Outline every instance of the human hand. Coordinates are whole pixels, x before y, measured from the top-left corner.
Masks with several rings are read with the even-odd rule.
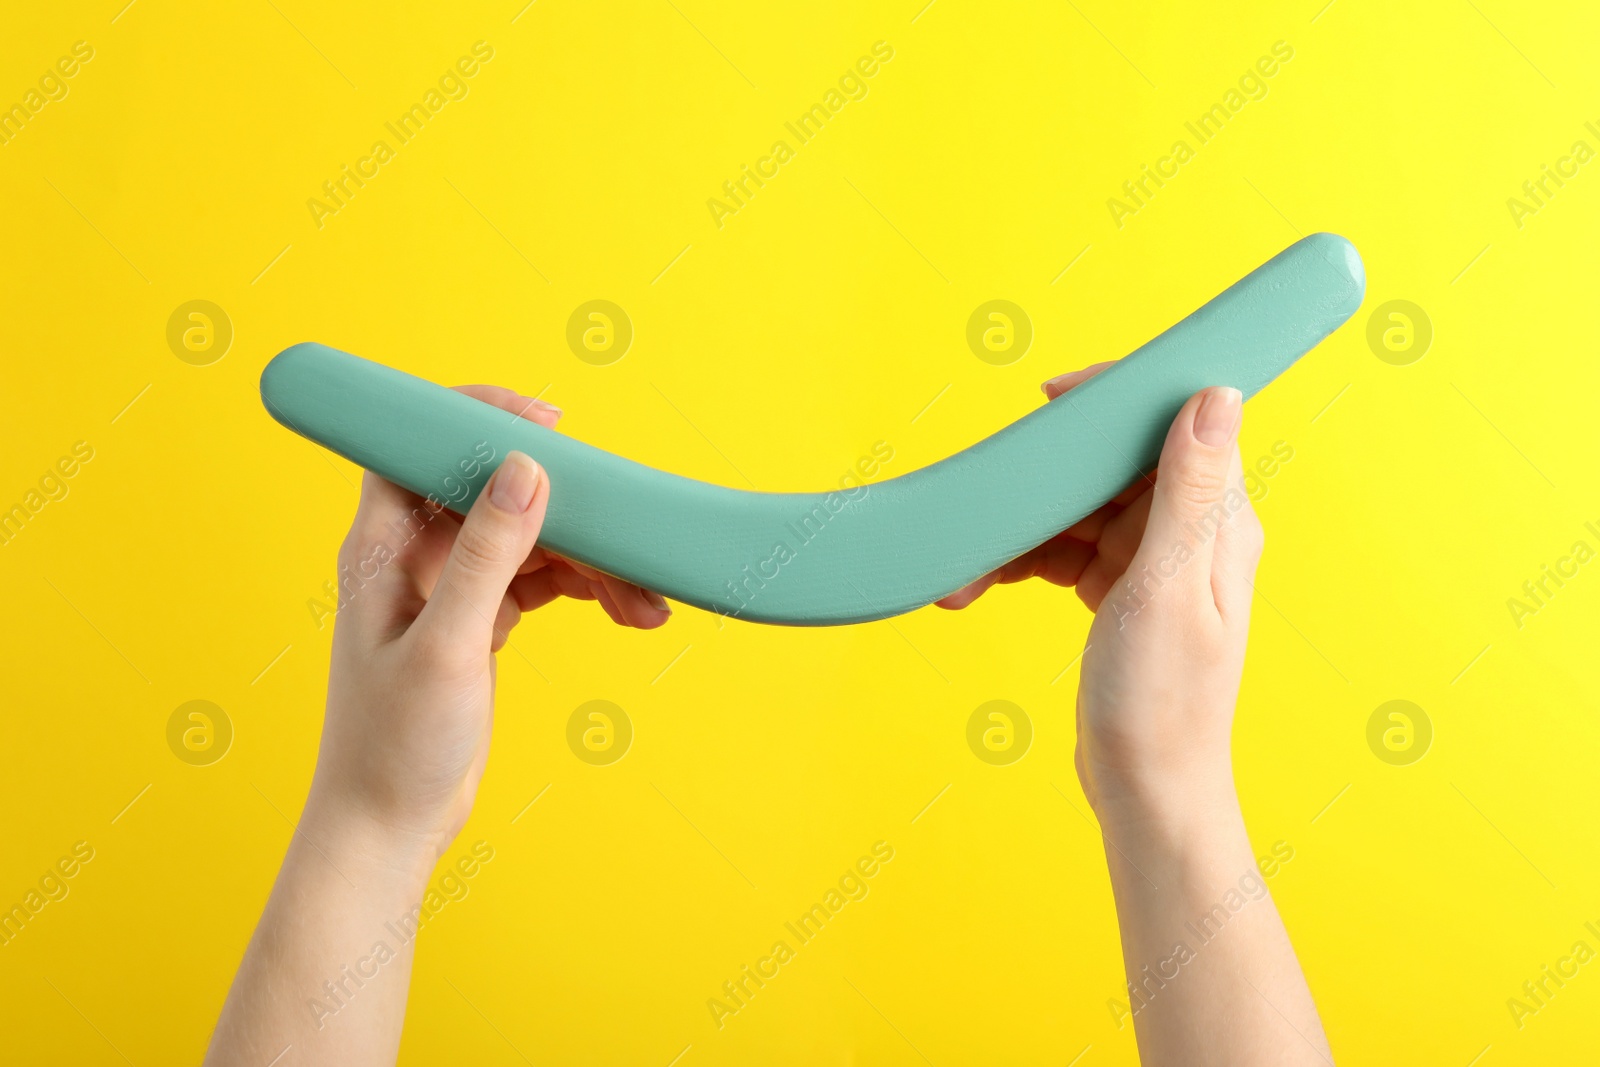
[[[1209,388],[1186,401],[1168,430],[1157,472],[1081,523],[948,599],[948,606],[964,606],[994,583],[1037,576],[1074,587],[1095,613],[1082,658],[1076,709],[1076,769],[1103,831],[1130,999],[1120,1010],[1133,1020],[1141,1058],[1146,1063],[1331,1064],[1331,1050],[1298,960],[1258,869],[1233,783],[1229,740],[1244,660],[1253,582],[1264,538],[1243,483],[1238,443],[1243,398],[1235,388]],[[1214,916],[1218,901],[1253,884],[1249,908],[1222,910],[1229,931],[1190,950],[1194,915]],[[1098,372],[1103,364],[1045,383],[1052,399]]]
[[[617,624],[654,629],[671,614],[664,600],[637,587],[535,547],[549,500],[550,485],[542,469],[521,452],[507,453],[464,519],[371,473],[365,475],[357,514],[339,553],[341,577],[359,576],[355,588],[341,587],[341,608],[334,633],[328,698],[318,764],[306,810],[313,820],[357,818],[429,869],[464,825],[489,753],[496,656],[523,614],[561,596],[597,600]],[[499,387],[468,386],[459,391],[553,430],[561,411]]]
[[[1071,587],[1095,614],[1084,653],[1077,708],[1077,769],[1086,794],[1104,821],[1165,817],[1190,808],[1234,804],[1229,743],[1233,711],[1241,675],[1255,568],[1262,548],[1262,530],[1244,490],[1237,441],[1242,401],[1236,390],[1209,389],[1188,400],[1175,419],[1163,448],[1159,470],[1068,530],[939,602],[944,607],[965,607],[993,585],[1037,577]],[[1045,382],[1044,391],[1053,400],[1111,364],[1102,363]]]
[[[1242,399],[1237,389],[1217,387],[1199,392],[1181,408],[1166,437],[1155,486],[1106,523],[1096,558],[1112,581],[1099,596],[1083,659],[1077,706],[1077,768],[1085,793],[1105,825],[1128,821],[1171,825],[1216,814],[1232,818],[1237,805],[1231,770],[1230,734],[1244,660],[1255,570],[1263,547],[1263,531],[1243,484],[1238,444]]]

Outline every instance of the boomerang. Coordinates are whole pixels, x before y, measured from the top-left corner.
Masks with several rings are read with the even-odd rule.
[[[1364,298],[1365,272],[1355,248],[1342,237],[1321,232],[1290,246],[1178,323],[1094,377],[966,450],[924,468],[881,482],[818,493],[772,493],[737,490],[657,470],[517,418],[491,405],[386,366],[311,342],[288,347],[269,362],[261,377],[261,399],[283,426],[408,489],[464,514],[506,452],[519,449],[545,467],[552,490],[540,546],[681,602],[743,620],[794,625],[850,624],[887,618],[932,603],[1057,534],[1094,511],[1155,465],[1171,421],[1188,397],[1208,386],[1231,385],[1250,398],[1351,317]]]

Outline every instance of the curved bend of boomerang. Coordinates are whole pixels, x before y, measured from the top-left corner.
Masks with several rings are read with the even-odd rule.
[[[1234,385],[1250,398],[1350,317],[1361,304],[1366,283],[1360,258],[1348,240],[1318,233],[1297,242],[1153,340],[1087,382],[966,450],[922,469],[880,483],[822,493],[767,493],[740,491],[661,472],[561,435],[444,387],[318,344],[296,344],[271,360],[260,379],[263,402],[278,422],[398,484],[464,512],[508,450],[522,450],[545,466],[553,491],[540,545],[677,600],[746,620],[803,625],[843,624],[885,618],[931,603],[1061,531],[1099,507],[1156,462],[1169,424],[1186,399],[1207,385]]]

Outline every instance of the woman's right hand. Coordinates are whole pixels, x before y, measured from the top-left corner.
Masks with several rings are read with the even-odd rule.
[[[1255,569],[1262,547],[1262,531],[1243,486],[1237,442],[1242,399],[1235,389],[1204,389],[1184,405],[1171,426],[1157,470],[1072,527],[938,603],[947,608],[965,607],[995,584],[1040,577],[1059,585],[1070,585],[1095,615],[1084,652],[1077,708],[1077,768],[1086,794],[1103,820],[1142,819],[1197,803],[1233,803],[1229,735],[1243,661]],[[1102,363],[1049,380],[1043,387],[1052,402],[1111,364]]]
[[[1244,487],[1237,441],[1243,399],[1236,389],[1217,387],[1202,391],[1185,403],[1168,432],[1154,487],[1107,523],[1098,558],[1107,572],[1118,571],[1099,601],[1084,653],[1077,708],[1077,769],[1086,794],[1105,825],[1157,822],[1236,811],[1230,744],[1233,716],[1243,668],[1255,571],[1263,546],[1263,532]]]

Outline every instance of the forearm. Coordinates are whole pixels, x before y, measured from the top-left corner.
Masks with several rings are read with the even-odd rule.
[[[433,860],[425,843],[405,840],[349,814],[325,811],[314,801],[308,804],[227,999],[205,1061],[207,1065],[268,1064],[293,1047],[283,1063],[344,1065],[393,1064],[397,1056],[413,957],[416,909]]]
[[[1210,789],[1181,803],[1141,802],[1106,821],[1106,847],[1118,915],[1129,991],[1127,1003],[1144,1066],[1211,1064],[1235,1067],[1332,1064],[1331,1053],[1306,981],[1250,845],[1231,784]]]

